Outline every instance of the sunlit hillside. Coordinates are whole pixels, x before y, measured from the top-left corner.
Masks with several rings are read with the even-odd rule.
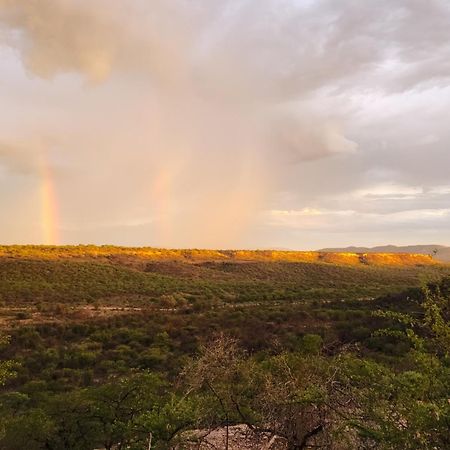
[[[175,250],[102,246],[6,246],[0,248],[0,299],[4,305],[3,316],[7,322],[15,318],[10,309],[27,305],[36,321],[42,319],[42,311],[58,302],[74,308],[93,304],[104,307],[153,308],[168,306],[176,308],[210,308],[236,304],[256,304],[275,302],[293,302],[326,301],[340,299],[366,299],[420,285],[424,280],[431,280],[450,272],[450,266],[436,263],[430,256],[402,254],[374,254],[266,251]]]
[[[194,249],[166,249],[146,247],[126,247],[85,245],[73,246],[33,246],[0,246],[0,258],[71,259],[78,259],[112,260],[116,258],[125,257],[131,260],[177,261],[190,262],[213,261],[248,262],[284,262],[325,263],[343,265],[425,265],[439,263],[430,255],[407,253],[364,253],[342,252],[302,251],[261,250],[216,250]]]

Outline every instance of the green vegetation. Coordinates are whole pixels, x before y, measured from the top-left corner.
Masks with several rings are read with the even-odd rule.
[[[232,447],[232,426],[246,426],[254,436],[270,436],[277,448],[370,449],[449,449],[450,403],[450,272],[448,266],[435,265],[381,266],[275,261],[192,261],[143,259],[127,256],[125,260],[103,256],[98,262],[91,257],[75,258],[64,257],[39,258],[28,249],[0,259],[0,323],[9,338],[0,341],[0,411],[0,449],[91,450],[95,448],[146,449],[192,448],[213,429],[220,429],[224,439],[220,448]],[[424,280],[432,280],[421,289]]]
[[[72,305],[100,300],[107,303],[119,296],[121,305],[130,296],[135,306],[138,296],[142,300],[141,305],[151,306],[151,302],[171,294],[178,299],[185,298],[194,302],[200,300],[210,300],[212,306],[219,301],[235,301],[239,302],[273,300],[329,299],[370,297],[418,285],[421,277],[435,277],[450,270],[445,266],[351,266],[317,263],[257,262],[247,263],[219,262],[190,263],[176,262],[144,262],[137,268],[117,263],[100,263],[88,261],[19,259],[0,259],[0,300],[17,306],[23,303],[62,302]]]

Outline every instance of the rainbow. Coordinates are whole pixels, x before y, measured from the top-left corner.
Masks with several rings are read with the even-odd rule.
[[[58,225],[57,200],[52,171],[45,156],[42,153],[40,161],[40,177],[41,181],[40,192],[40,206],[41,216],[40,220],[42,231],[42,242],[46,245],[57,245],[59,242]]]

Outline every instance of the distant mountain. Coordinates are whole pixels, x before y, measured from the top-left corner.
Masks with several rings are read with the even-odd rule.
[[[364,253],[408,253],[432,255],[435,259],[450,263],[450,247],[439,245],[417,245],[403,246],[387,245],[385,246],[379,246],[370,248],[368,247],[359,247],[353,246],[342,248],[328,248],[320,249],[321,252],[341,252]]]

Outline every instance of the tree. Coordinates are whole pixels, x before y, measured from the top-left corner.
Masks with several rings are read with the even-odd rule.
[[[16,365],[13,361],[5,360],[7,361],[1,360],[0,363],[0,386],[4,385],[8,379],[10,379],[14,377],[16,373],[14,369],[15,369]],[[9,342],[9,337],[0,334],[0,346],[7,345]]]
[[[168,392],[168,385],[157,375],[150,373],[137,373],[129,377],[111,380],[101,386],[77,390],[62,394],[41,396],[38,407],[19,409],[7,419],[5,426],[5,434],[0,441],[0,448],[38,450],[42,449],[53,450],[92,450],[92,448],[117,449],[141,449],[147,447],[151,435],[153,448],[164,448],[187,426],[191,424],[194,410],[190,402],[177,398],[175,394]]]
[[[284,442],[289,450],[302,450],[312,444],[325,448],[330,439],[331,427],[335,413],[328,405],[337,372],[333,361],[316,354],[319,339],[308,339],[315,344],[310,346],[315,356],[307,353],[308,346],[300,353],[284,353],[270,357],[262,361],[250,357],[240,350],[235,340],[220,334],[216,339],[203,347],[200,357],[191,363],[185,371],[190,392],[204,397],[206,406],[202,412],[203,418],[202,425],[206,428],[224,427],[225,431],[225,447],[228,448],[228,429],[230,425],[245,424],[256,433],[267,433],[278,438]]]
[[[439,449],[450,448],[450,436],[448,432],[450,428],[450,325],[449,321],[450,307],[450,279],[446,278],[439,283],[432,283],[424,287],[418,306],[419,310],[415,315],[382,310],[377,315],[391,320],[400,326],[379,330],[377,335],[388,335],[395,338],[409,340],[412,348],[402,363],[402,370],[391,369],[368,361],[359,361],[359,367],[347,365],[347,380],[352,387],[352,394],[357,398],[358,409],[361,417],[355,417],[353,425],[367,441],[375,442],[379,449]]]

